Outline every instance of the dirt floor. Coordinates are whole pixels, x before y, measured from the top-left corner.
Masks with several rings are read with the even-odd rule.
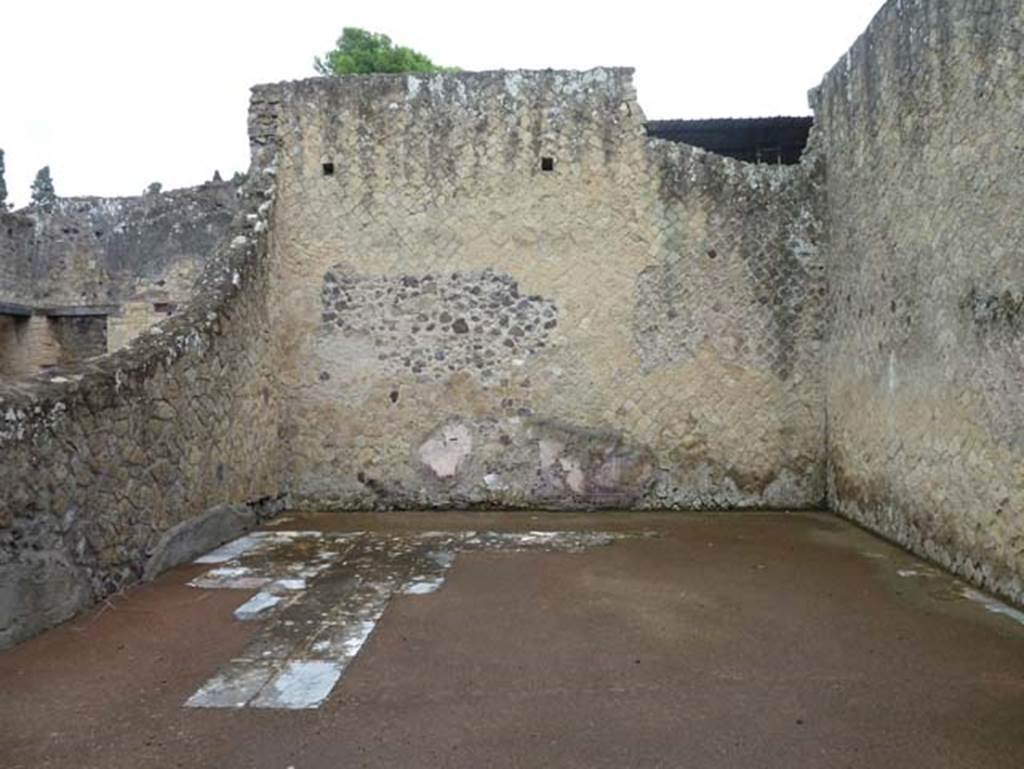
[[[351,630],[337,611],[372,561],[341,554],[330,571],[308,572],[305,592],[290,594],[264,618],[241,620],[233,614],[259,591],[188,586],[221,568],[211,563],[182,566],[0,656],[0,768],[185,767],[304,769],[350,767],[820,767],[1020,769],[1024,764],[1024,615],[989,599],[926,564],[830,515],[820,514],[419,514],[297,516],[274,524],[276,530],[327,532],[319,542],[359,529],[364,552],[378,552],[374,541],[421,541],[426,532],[595,531],[634,535],[572,549],[469,547],[463,534],[445,574],[423,595],[399,580],[376,598],[367,634],[361,646],[344,636],[348,664],[320,704],[291,710],[246,694],[235,707],[185,706],[235,661],[249,659],[306,621],[312,634]],[[300,639],[301,648],[329,648]]]

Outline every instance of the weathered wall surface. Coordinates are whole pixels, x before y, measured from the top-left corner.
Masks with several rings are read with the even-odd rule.
[[[0,212],[0,301],[21,304],[49,319],[50,333],[56,343],[51,355],[40,355],[41,348],[15,349],[25,336],[0,333],[0,376],[19,378],[53,365],[69,365],[92,356],[119,349],[152,326],[187,305],[206,260],[224,238],[239,207],[239,189],[232,183],[212,182],[197,187],[128,198],[61,198],[50,208],[32,206],[13,213]],[[9,317],[7,325],[25,325]]]
[[[1024,8],[1009,0],[892,1],[812,97],[818,117],[812,149],[799,167],[752,166],[646,136],[628,71],[471,73],[310,80],[255,88],[249,119],[254,160],[244,198],[225,186],[118,203],[63,201],[52,214],[0,214],[0,268],[0,301],[49,305],[118,304],[126,309],[107,332],[125,341],[186,290],[197,264],[205,265],[190,307],[117,353],[0,388],[0,647],[65,618],[91,601],[252,524],[290,489],[297,507],[350,508],[496,506],[672,508],[806,507],[828,505],[1005,596],[1024,603],[1024,265],[1022,113]],[[97,323],[19,316],[8,306],[0,336],[26,341],[18,355],[57,360],[64,337],[97,347]],[[3,350],[0,369],[28,365]]]
[[[132,298],[145,297],[157,302],[186,301],[206,259],[225,235],[239,206],[238,188],[228,182],[211,182],[197,187],[125,198],[60,198],[51,210],[30,207],[17,212],[0,214],[0,299],[38,307],[94,305],[116,305]]]
[[[0,379],[20,377],[26,372],[33,372],[56,364],[61,354],[60,344],[54,332],[54,326],[46,316],[28,316],[0,315]]]
[[[276,450],[279,425],[266,305],[269,195],[275,145],[255,142],[254,183],[229,235],[208,257],[190,308],[124,349],[64,372],[0,387],[0,648],[68,617],[81,607],[136,580],[254,524],[284,489],[283,460]]]
[[[890,2],[813,96],[828,178],[830,319],[828,408],[831,506],[843,513],[1005,596],[1024,603],[1024,220],[1021,215],[1024,196],[1024,6],[1017,0],[907,0]]]
[[[815,168],[749,166],[691,148],[646,138],[628,70],[596,70],[584,73],[526,72],[321,79],[256,88],[253,108],[280,110],[279,197],[275,208],[271,314],[285,406],[285,433],[296,502],[312,507],[460,506],[801,507],[819,505],[825,494],[820,325],[824,286],[816,242]]]

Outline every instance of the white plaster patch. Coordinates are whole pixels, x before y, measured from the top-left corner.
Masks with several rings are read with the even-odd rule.
[[[228,561],[265,544],[265,538],[260,531],[259,533],[247,535],[219,547],[197,558],[192,562],[197,564],[220,563]]]
[[[559,536],[561,532],[547,531],[531,531],[521,535],[517,535],[521,542],[526,543],[531,543],[541,541],[555,541]]]
[[[208,681],[185,702],[186,707],[207,708],[240,708],[245,706],[266,684],[276,669],[272,664],[245,660],[240,664],[229,664],[226,668]]]
[[[578,461],[571,457],[560,459],[560,465],[565,475],[565,479],[567,484],[574,493],[583,493],[585,485],[585,476],[581,467]]]
[[[213,589],[257,589],[262,587],[271,580],[267,577],[255,574],[248,567],[231,566],[213,569],[195,578],[188,583],[191,587]]]
[[[266,616],[266,612],[278,605],[281,601],[281,597],[265,592],[261,591],[237,608],[234,612],[234,616],[240,620],[251,620],[260,618]]]
[[[402,592],[407,595],[423,595],[436,592],[444,582],[444,577],[440,576],[414,580],[404,586]]]
[[[286,709],[309,709],[318,707],[329,694],[341,676],[342,666],[336,663],[318,660],[290,660],[279,674],[273,677],[254,700],[250,703],[252,707]]]
[[[214,563],[223,563],[247,554],[265,551],[298,539],[317,539],[322,537],[322,532],[310,531],[283,531],[260,531],[252,533],[231,541],[197,558],[192,562],[197,564]]]
[[[492,473],[487,473],[483,478],[485,486],[490,490],[495,491],[503,491],[509,489],[508,485],[503,482],[498,474]]]
[[[306,589],[307,581],[305,578],[287,578],[277,580],[270,584],[266,589],[271,592],[286,591],[301,591]]]
[[[344,643],[344,649],[349,658],[354,658],[368,639],[375,627],[376,622],[376,618],[372,620],[364,620],[359,624],[355,633],[348,639]]]
[[[472,450],[472,437],[468,428],[461,424],[444,425],[440,437],[430,438],[419,447],[419,456],[422,462],[427,465],[438,478],[450,478],[455,476],[461,466]]]

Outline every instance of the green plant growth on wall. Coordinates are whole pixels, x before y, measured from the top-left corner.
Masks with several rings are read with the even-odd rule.
[[[315,70],[322,75],[336,75],[382,73],[427,72],[443,72],[458,71],[456,67],[445,67],[434,64],[430,58],[408,47],[394,45],[389,36],[353,27],[345,27],[334,49],[326,53],[323,58],[316,57],[314,63]]]

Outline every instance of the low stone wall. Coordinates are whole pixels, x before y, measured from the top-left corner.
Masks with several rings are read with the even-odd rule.
[[[815,166],[751,166],[693,148],[647,138],[628,69],[582,72],[500,72],[320,79],[258,87],[255,98],[280,105],[280,194],[275,212],[271,311],[286,407],[285,430],[296,504],[311,508],[362,508],[490,506],[696,508],[820,506],[824,496],[824,443],[820,368],[823,274],[816,247]]]
[[[284,487],[282,458],[276,450],[279,424],[266,304],[268,236],[266,226],[272,192],[274,145],[254,140],[253,179],[234,227],[209,257],[189,310],[157,326],[124,349],[72,369],[0,387],[0,625],[0,648],[68,617],[87,603],[127,586],[158,567],[166,567],[251,525],[274,510]]]
[[[830,505],[836,510],[1004,596],[1024,604],[1024,223],[1024,151],[1021,139],[1021,101],[1024,96],[1024,6],[1016,0],[892,0],[813,95],[818,130],[827,164],[829,304],[828,390]]]

